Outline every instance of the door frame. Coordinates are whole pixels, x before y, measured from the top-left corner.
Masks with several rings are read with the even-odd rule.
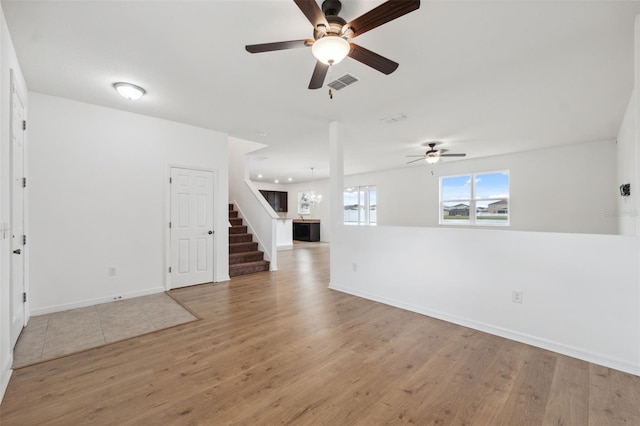
[[[8,268],[9,272],[10,318],[13,318],[13,282],[14,272],[12,248],[12,240],[11,236],[13,229],[14,218],[13,203],[14,190],[13,186],[15,153],[13,145],[13,107],[14,109],[13,96],[15,92],[22,104],[23,114],[23,120],[27,121],[27,115],[26,92],[17,79],[14,71],[11,67],[10,72],[10,127],[9,184],[9,220],[8,229],[3,229],[4,236],[8,241]],[[22,278],[22,292],[27,295],[27,299],[23,304],[23,328],[26,326],[30,318],[29,285],[29,252],[26,245],[23,245],[22,262],[23,271]],[[28,190],[26,186],[23,188],[22,213],[22,223],[23,235],[28,235]],[[22,178],[28,177],[27,166],[27,132],[23,129],[22,172]],[[14,336],[10,336],[11,341]]]
[[[211,172],[213,176],[213,183],[212,181],[213,191],[212,220],[214,233],[213,238],[212,264],[213,274],[212,280],[215,281],[218,264],[216,260],[216,256],[218,252],[218,244],[220,236],[216,225],[218,217],[217,208],[220,204],[219,195],[219,177],[217,169],[206,168],[181,164],[168,163],[165,172],[165,220],[164,224],[165,254],[164,272],[165,282],[165,290],[168,291],[172,289],[171,282],[171,273],[168,272],[171,265],[171,231],[168,224],[171,220],[171,185],[170,180],[171,174],[171,170],[175,168],[198,171]]]

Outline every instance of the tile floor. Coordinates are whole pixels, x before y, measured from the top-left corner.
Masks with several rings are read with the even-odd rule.
[[[39,362],[56,358],[73,353],[192,321],[198,319],[164,292],[152,295],[128,299],[60,312],[32,317],[20,336],[15,349],[13,369]]]

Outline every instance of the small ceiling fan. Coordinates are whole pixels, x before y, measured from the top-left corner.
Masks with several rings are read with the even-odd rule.
[[[424,160],[430,164],[434,164],[438,162],[441,157],[464,157],[467,155],[465,153],[455,154],[447,154],[448,150],[444,149],[435,149],[435,146],[439,143],[435,142],[432,142],[427,145],[431,148],[423,155],[410,155],[406,157],[421,157],[406,163],[408,164],[422,160]]]
[[[245,47],[249,53],[258,53],[306,47],[311,47],[313,54],[317,60],[308,89],[317,89],[323,86],[325,78],[330,66],[339,62],[348,56],[387,75],[395,71],[399,64],[347,40],[352,39],[366,32],[411,12],[418,9],[420,5],[420,0],[389,0],[357,18],[347,23],[344,19],[338,16],[342,6],[340,0],[324,0],[321,9],[315,0],[293,0],[314,27],[313,39],[306,39],[250,45]]]

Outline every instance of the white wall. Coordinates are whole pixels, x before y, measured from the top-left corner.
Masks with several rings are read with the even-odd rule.
[[[117,297],[131,297],[165,290],[167,275],[166,239],[168,235],[168,166],[175,165],[215,170],[214,197],[217,203],[214,215],[214,281],[228,280],[228,188],[227,135],[218,132],[168,121],[31,92],[28,166],[31,172],[29,182],[30,199],[29,234],[32,313],[42,313],[97,303]],[[117,266],[117,275],[113,277],[106,275],[109,265]]]
[[[636,41],[634,46],[635,64],[634,80],[635,84],[617,138],[618,150],[617,160],[618,164],[617,175],[617,186],[626,183],[631,183],[631,193],[630,197],[619,197],[617,208],[614,213],[618,219],[620,235],[637,235],[640,231],[640,206],[638,202],[638,191],[640,190],[638,176],[638,167],[640,163],[640,151],[638,147],[639,127],[640,123],[639,116],[639,95],[638,88],[640,84],[640,16],[636,16],[634,32]]]
[[[636,237],[597,235],[468,229],[399,227],[357,227],[341,226],[339,232],[334,232],[331,250],[331,288],[540,347],[635,374],[640,374],[640,333],[639,320],[638,257],[640,253]],[[523,304],[517,304],[511,300],[513,289],[523,290]]]
[[[374,185],[377,189],[377,212],[378,226],[405,226],[428,227],[438,226],[439,198],[439,176],[510,169],[511,187],[511,226],[493,229],[550,232],[618,234],[619,209],[618,204],[620,200],[616,175],[617,147],[614,141],[579,144],[497,156],[459,161],[444,161],[432,167],[424,165],[387,170],[370,173],[344,176],[344,187]],[[323,201],[318,205],[312,205],[309,217],[321,219],[321,241],[331,242],[329,179],[323,179],[304,183],[278,184],[269,182],[255,181],[255,186],[260,189],[288,191],[288,212],[280,216],[297,219],[297,192],[305,190],[312,190],[323,195]]]
[[[3,11],[0,6],[0,223],[8,223],[10,219],[11,206],[10,175],[11,162],[10,151],[11,144],[10,137],[10,101],[11,97],[10,86],[10,70],[13,70],[18,84],[26,91],[26,85],[20,69],[4,15]],[[10,239],[0,239],[0,402],[5,391],[11,375],[11,365],[13,360],[9,328],[11,321],[10,296]],[[25,113],[28,117],[27,96],[23,96],[25,104]],[[24,284],[28,287],[28,281]]]
[[[640,189],[637,185],[637,170],[636,166],[638,162],[637,141],[638,109],[636,88],[634,89],[621,126],[618,134],[617,143],[617,179],[616,183],[618,187],[623,184],[631,183],[631,195],[627,197],[618,196],[616,209],[611,212],[611,216],[616,218],[618,222],[618,232],[622,235],[637,235],[637,229],[636,224],[639,214],[637,201],[638,197],[637,193]]]
[[[422,165],[359,175],[344,176],[345,186],[377,185],[377,212],[378,226],[438,226],[439,202],[439,177],[465,173],[510,170],[510,227],[501,229],[529,231],[617,234],[618,224],[614,212],[617,207],[618,191],[616,181],[616,146],[614,141],[578,144],[498,156],[457,161],[444,161],[434,166]]]

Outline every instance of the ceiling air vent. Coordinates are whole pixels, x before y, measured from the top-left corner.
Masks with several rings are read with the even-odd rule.
[[[407,116],[406,115],[401,113],[396,115],[387,117],[380,119],[380,121],[386,124],[392,124],[397,122],[406,120]]]
[[[359,81],[357,78],[349,74],[345,74],[345,75],[329,83],[328,82],[328,86],[334,90],[340,90]]]

